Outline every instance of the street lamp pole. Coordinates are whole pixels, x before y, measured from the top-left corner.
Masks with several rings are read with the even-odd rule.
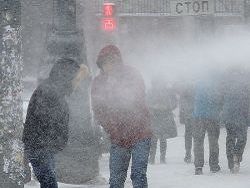
[[[23,154],[21,140],[20,138],[22,126],[22,101],[21,97],[22,87],[21,81],[22,79],[22,70],[23,64],[21,54],[21,37],[20,33],[21,29],[21,4],[20,0],[0,0],[0,188],[19,188],[24,187],[23,182],[24,175],[23,166]]]
[[[83,82],[80,88],[72,94],[72,95],[68,100],[70,108],[71,116],[68,146],[56,156],[56,164],[57,178],[59,182],[75,184],[82,184],[97,177],[99,173],[98,160],[99,158],[98,141],[92,121],[90,109],[90,105],[89,90],[90,80],[88,80]],[[48,61],[45,67],[51,67],[56,60],[61,57],[70,57],[76,60],[77,62],[85,64],[88,66],[87,61],[84,36],[82,31],[77,27],[76,18],[76,0],[53,0],[53,23],[47,37],[47,49],[49,56]],[[49,70],[46,71],[46,74],[48,74]],[[46,77],[45,74],[41,75]]]

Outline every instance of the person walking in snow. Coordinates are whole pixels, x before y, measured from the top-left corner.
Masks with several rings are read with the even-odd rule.
[[[209,161],[210,171],[214,173],[220,171],[219,160],[219,146],[218,141],[220,133],[220,114],[222,107],[222,97],[220,87],[220,77],[216,70],[212,72],[208,71],[204,77],[199,80],[195,88],[194,109],[193,115],[195,122],[195,126],[193,134],[194,138],[194,156],[195,174],[199,175],[203,174],[202,169],[204,165],[204,143],[205,133],[208,132],[209,148]]]
[[[225,125],[227,131],[226,146],[226,151],[228,162],[228,167],[232,173],[238,173],[240,169],[240,164],[242,161],[243,155],[247,140],[247,131],[249,123],[249,110],[250,94],[249,81],[247,73],[239,67],[234,67],[229,70],[225,76],[223,84],[223,96],[224,102],[222,116],[222,120]]]
[[[193,116],[194,106],[194,89],[192,85],[187,83],[187,84],[182,86],[179,90],[179,97],[180,95],[179,102],[179,117],[180,123],[185,125],[185,147],[186,153],[184,158],[184,162],[189,163],[191,163],[192,158],[192,154],[191,153],[193,140],[194,122]]]
[[[92,106],[96,122],[103,127],[106,132],[110,135],[111,142],[110,155],[110,188],[123,188],[126,178],[130,160],[132,156],[131,176],[132,182],[134,188],[148,188],[147,177],[147,169],[152,133],[150,126],[150,117],[147,105],[145,99],[145,90],[144,81],[140,73],[133,68],[124,64],[123,63],[120,50],[115,45],[108,45],[101,50],[97,59],[97,65],[100,69],[100,73],[93,81],[91,90]]]
[[[154,165],[157,147],[157,141],[160,140],[160,163],[165,164],[166,162],[167,139],[177,137],[177,129],[176,124],[174,118],[173,110],[177,107],[177,98],[175,93],[172,87],[167,85],[168,84],[163,81],[164,78],[159,79],[154,79],[152,82],[152,86],[150,91],[148,95],[148,101],[150,109],[152,122],[153,135],[151,143],[150,154],[149,162]]]
[[[65,99],[65,95],[70,95],[78,85],[81,79],[88,75],[88,69],[84,64],[80,65],[72,59],[68,58],[62,58],[57,61],[53,67],[49,75],[49,78],[43,81],[35,90],[30,100],[27,112],[26,120],[24,125],[23,138],[22,138],[26,155],[33,168],[36,177],[40,183],[40,188],[56,188],[58,187],[56,179],[54,155],[65,148],[68,140],[69,107]]]

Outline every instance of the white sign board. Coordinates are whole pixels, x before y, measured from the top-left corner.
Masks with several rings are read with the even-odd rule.
[[[213,14],[214,12],[214,6],[213,1],[209,0],[172,0],[170,1],[171,15],[177,16],[196,15],[204,15]]]

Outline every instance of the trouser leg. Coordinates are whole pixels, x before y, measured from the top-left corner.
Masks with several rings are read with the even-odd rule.
[[[163,136],[162,136],[159,138],[160,142],[160,161],[163,163],[165,163],[166,154],[167,146],[167,139]]]
[[[229,169],[233,169],[234,165],[233,154],[234,156],[234,150],[236,139],[236,135],[234,129],[233,131],[233,126],[229,124],[227,124],[226,127],[227,132],[226,143],[226,151],[228,162],[228,167]]]
[[[220,133],[220,127],[218,122],[214,121],[207,121],[207,127],[209,143],[209,161],[210,169],[213,170],[219,169],[219,145],[218,141]]]
[[[193,135],[194,135],[194,164],[196,168],[202,168],[204,165],[204,140],[206,131],[206,127],[203,121],[201,120],[196,120],[195,123],[195,127]]]
[[[151,139],[147,139],[140,141],[132,147],[132,161],[131,174],[131,178],[133,186],[133,188],[146,188],[148,187],[147,176],[147,172],[148,160],[150,149]]]
[[[245,126],[243,126],[238,128],[237,127],[236,135],[237,141],[236,139],[235,151],[234,151],[239,160],[240,163],[242,160],[242,158],[246,144],[247,140],[247,129],[249,129]]]
[[[58,185],[56,179],[55,166],[55,162],[54,155],[52,152],[44,150],[39,150],[37,151],[31,151],[27,152],[27,156],[33,168],[35,175],[40,183],[40,187],[43,188],[58,188]]]
[[[109,182],[110,184],[110,188],[124,188],[124,184],[127,176],[127,171],[128,169],[131,156],[131,150],[126,148],[124,148],[114,144],[111,145],[110,154],[110,178]]]
[[[191,158],[192,141],[193,135],[193,125],[191,121],[187,121],[185,125],[185,143],[186,157],[190,157]]]

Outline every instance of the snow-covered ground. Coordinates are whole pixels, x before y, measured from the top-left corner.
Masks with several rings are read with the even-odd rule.
[[[206,163],[204,169],[204,175],[200,176],[194,176],[194,168],[193,164],[186,164],[183,162],[184,152],[184,141],[183,134],[184,130],[182,126],[179,126],[179,136],[176,138],[168,141],[167,164],[163,165],[159,164],[159,153],[157,157],[157,161],[156,165],[149,165],[148,172],[148,179],[150,188],[250,188],[250,141],[248,141],[240,174],[231,174],[227,168],[227,163],[225,149],[225,142],[226,134],[225,129],[221,129],[220,144],[220,164],[222,168],[221,172],[216,174],[210,173],[208,163],[208,144],[206,138],[206,157],[205,159]],[[108,182],[109,173],[108,164],[108,155],[104,155],[100,160],[101,174]],[[103,185],[71,185],[59,184],[59,188],[107,188],[109,184]],[[34,183],[25,186],[25,188],[38,188],[40,184],[32,182]],[[125,188],[132,188],[131,181],[128,176]],[[250,130],[249,133],[250,136]]]

